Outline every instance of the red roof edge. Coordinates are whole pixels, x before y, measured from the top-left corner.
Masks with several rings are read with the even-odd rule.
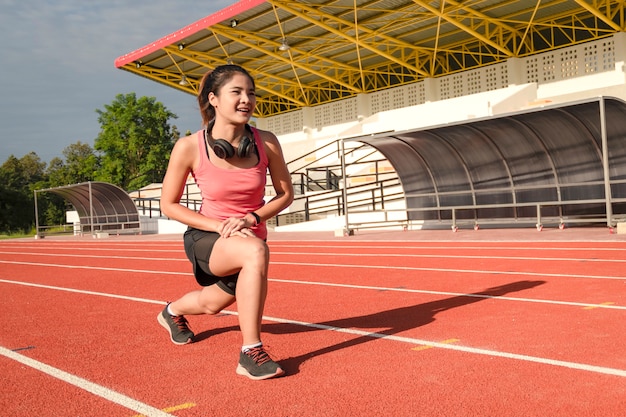
[[[164,47],[170,45],[204,29],[225,20],[236,16],[240,13],[247,11],[257,6],[266,2],[266,0],[241,0],[236,3],[197,21],[187,26],[134,51],[128,53],[119,57],[115,61],[115,67],[120,68],[129,63],[138,60],[143,57]]]

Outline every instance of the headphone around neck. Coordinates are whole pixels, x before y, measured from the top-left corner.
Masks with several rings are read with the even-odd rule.
[[[256,145],[254,140],[245,135],[242,137],[236,151],[232,145],[227,140],[221,139],[213,139],[211,133],[214,123],[211,122],[204,132],[206,144],[211,147],[216,156],[221,159],[226,159],[231,158],[236,155],[240,158],[246,158],[256,151]],[[246,125],[246,130],[250,132],[250,136],[254,135],[249,125]]]

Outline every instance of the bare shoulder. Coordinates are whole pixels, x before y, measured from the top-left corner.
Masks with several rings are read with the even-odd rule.
[[[176,141],[175,146],[176,147],[182,148],[187,151],[191,148],[197,146],[197,133],[192,133],[191,135],[183,137],[180,138]]]
[[[269,131],[263,130],[256,128],[266,148],[274,152],[280,151],[280,144],[275,134]]]
[[[177,158],[180,162],[184,162],[189,165],[193,164],[197,156],[198,142],[197,132],[192,134],[178,139],[176,142],[172,151],[172,158]]]

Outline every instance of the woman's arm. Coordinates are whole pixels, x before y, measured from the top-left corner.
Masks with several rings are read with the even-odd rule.
[[[276,195],[261,208],[256,212],[263,221],[268,219],[278,214],[292,203],[294,198],[294,192],[290,174],[286,165],[282,149],[278,140],[273,133],[265,131],[259,131],[262,137],[268,159],[268,166],[271,179]]]
[[[198,153],[197,136],[194,134],[178,140],[173,148],[166,173],[163,182],[161,200],[161,210],[163,214],[170,218],[192,227],[202,230],[211,231],[216,231],[219,224],[218,220],[208,218],[180,204],[180,200],[184,190],[188,176],[194,166],[198,157]]]

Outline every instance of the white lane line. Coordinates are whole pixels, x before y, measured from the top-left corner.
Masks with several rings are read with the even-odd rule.
[[[496,296],[484,294],[472,293],[460,293],[415,289],[358,285],[350,284],[328,283],[308,281],[302,281],[278,279],[271,279],[269,281],[295,284],[314,285],[359,289],[363,289],[379,291],[390,291],[408,293],[415,293],[433,295],[438,295],[456,297],[463,297],[492,299],[512,301],[571,306],[589,308],[601,308],[621,310],[626,310],[626,306],[610,304],[594,304],[551,300],[522,298],[518,297],[500,296]]]
[[[292,256],[297,255],[347,257],[385,257],[416,258],[441,259],[476,259],[483,260],[487,259],[502,260],[519,260],[542,261],[593,262],[626,263],[626,259],[609,259],[587,258],[576,258],[560,257],[556,258],[546,257],[499,256],[471,255],[448,255],[434,254],[396,253],[392,254],[386,253],[337,253],[301,252],[280,252],[272,251],[271,255],[285,255]]]
[[[55,290],[67,292],[84,294],[112,298],[141,302],[152,304],[161,304],[165,305],[168,303],[160,301],[142,298],[101,292],[86,290],[77,289],[66,287],[61,287],[41,284],[16,281],[10,280],[0,279],[0,282],[24,286]]]
[[[379,241],[372,241],[377,244],[355,245],[330,243],[326,244],[306,245],[299,242],[295,244],[285,241],[269,241],[270,248],[312,248],[335,249],[354,249],[358,250],[371,249],[390,249],[433,250],[478,250],[501,251],[515,251],[519,250],[544,252],[549,251],[563,251],[586,252],[590,251],[603,252],[623,252],[625,247],[606,247],[588,246],[582,247],[556,246],[552,247],[530,246],[510,246],[498,245],[490,246],[448,245],[444,246],[419,244],[422,242],[407,241],[400,244],[396,241],[392,241],[387,245],[381,245]],[[117,248],[115,245],[97,246],[101,242],[86,242],[88,245],[74,246],[63,246],[55,244],[45,246],[41,244],[23,244],[15,242],[8,244],[0,243],[0,248],[6,249],[23,248],[42,250],[57,249],[80,251],[117,251],[121,250],[134,251],[181,252],[182,239],[168,249],[160,249],[169,245],[158,245],[150,246],[151,242],[143,241],[121,245]],[[547,240],[536,243],[552,243]],[[621,243],[623,242],[608,242],[610,244]],[[167,244],[174,241],[162,241]]]
[[[143,257],[123,256],[100,255],[80,254],[47,253],[40,253],[34,252],[30,253],[24,252],[6,252],[0,251],[0,254],[11,254],[15,255],[36,256],[47,256],[56,258],[63,257],[75,258],[102,259],[120,259],[137,260],[160,261],[181,261],[190,262],[186,257],[170,258]]]
[[[403,288],[385,287],[321,282],[275,279],[270,277],[269,281],[295,284],[362,289],[381,291],[392,291],[410,293],[416,293],[451,296],[484,297],[490,297],[485,295],[434,291]],[[193,275],[188,272],[162,271],[118,268],[64,265],[39,263],[28,263],[8,261],[0,261],[0,263],[19,264],[77,269],[101,270],[119,272],[140,273],[170,275]],[[496,299],[502,300],[524,302],[540,303],[556,305],[563,305],[581,307],[587,307],[622,310],[626,310],[626,306],[615,305],[611,304],[597,304],[551,300],[510,297],[503,296]],[[42,287],[46,289],[46,285],[28,283],[19,281],[15,281],[0,279],[1,282]],[[516,275],[512,272],[500,272],[480,271],[480,273],[505,274]],[[381,266],[376,268],[391,269],[406,269],[408,268],[385,267]],[[314,264],[310,264],[320,266],[331,266],[335,267],[343,265]],[[607,277],[607,279],[626,279],[624,278]],[[292,265],[300,265],[295,263],[285,263]],[[535,274],[539,277],[548,275]],[[364,267],[366,266],[356,265],[353,267]],[[282,264],[279,262],[271,262],[274,264]],[[568,277],[564,275],[555,275],[561,277]],[[436,268],[431,271],[441,271]],[[48,287],[52,289],[56,289],[59,287]],[[459,272],[468,272],[466,271],[456,271]],[[83,290],[77,290],[78,293]]]
[[[290,262],[270,261],[274,265],[285,265],[313,267],[350,268],[383,269],[410,271],[421,271],[451,273],[460,273],[488,275],[512,275],[521,276],[544,277],[578,278],[589,279],[626,280],[626,277],[602,275],[584,275],[572,274],[513,271],[483,270],[465,269],[432,268],[420,267],[396,266],[349,264],[310,263],[306,262]],[[147,270],[138,270],[119,268],[115,268],[57,264],[0,260],[0,264],[30,265],[35,266],[44,266],[74,269],[89,269],[113,271],[139,272],[159,274],[172,274],[179,275],[184,273],[178,272],[159,271]]]
[[[265,320],[281,323],[298,325],[320,329],[380,339],[391,340],[416,345],[420,345],[458,351],[475,354],[483,355],[550,365],[591,372],[617,376],[626,377],[626,370],[598,366],[573,362],[564,361],[519,354],[484,349],[474,348],[466,346],[435,342],[418,339],[365,331],[348,328],[342,328],[320,324],[303,322],[264,316]]]
[[[0,355],[4,356],[15,361],[56,378],[111,402],[115,403],[142,415],[149,417],[172,417],[173,415],[165,412],[110,389],[64,371],[15,352],[0,345]]]
[[[522,271],[509,271],[487,270],[461,269],[437,268],[399,266],[368,265],[356,264],[334,264],[322,263],[290,262],[271,261],[271,264],[278,265],[304,266],[309,267],[314,266],[319,267],[346,268],[384,269],[415,271],[444,272],[449,273],[458,273],[498,275],[515,275],[522,276],[545,277],[583,278],[589,279],[626,280],[626,277],[599,275],[585,275],[557,273],[526,272]]]
[[[177,275],[191,275],[191,273],[187,273],[172,271],[145,270],[137,269],[119,268],[96,266],[66,265],[60,264],[41,263],[31,262],[26,262],[10,261],[0,260],[0,264],[9,264],[24,265],[37,266],[56,267],[70,269],[84,269],[93,270],[112,271],[119,272],[142,273],[154,274]]]
[[[7,250],[6,253],[14,253],[18,254],[23,253],[18,250],[28,249],[33,250],[38,250],[37,254],[44,254],[38,251],[44,250],[48,251],[53,250],[58,250],[78,252],[118,252],[122,251],[127,252],[157,252],[174,253],[181,254],[181,247],[174,247],[170,249],[146,248],[145,245],[141,248],[131,247],[115,248],[93,247],[61,247],[53,246],[49,247],[31,246],[24,246],[22,247],[18,245],[4,246],[0,245],[0,249]],[[10,249],[16,249],[14,250],[9,250]]]
[[[510,256],[457,255],[428,254],[376,253],[330,253],[308,252],[284,252],[272,251],[271,255],[304,256],[329,256],[362,257],[366,258],[377,257],[383,257],[443,259],[476,259],[483,260],[487,259],[500,260],[522,260],[526,261],[577,262],[612,263],[626,263],[626,259],[575,258],[559,257],[532,257]],[[60,257],[79,258],[110,259],[146,260],[161,261],[182,261],[189,262],[186,257],[169,258],[123,256],[99,255],[59,253],[22,252],[0,251],[0,254],[11,255]]]
[[[571,369],[622,377],[626,377],[626,370],[552,359],[499,351],[475,348],[467,346],[449,344],[418,339],[365,331],[349,328],[343,328],[321,324],[293,320],[267,316],[263,316],[264,320],[276,323],[291,324],[306,327],[379,339],[392,340],[398,342],[407,343],[413,345],[419,345],[435,347],[469,353],[490,356],[562,367]],[[46,286],[28,283],[28,284],[15,281],[0,280],[0,282],[39,287],[58,290],[82,293],[107,297],[112,297],[163,305],[165,302],[153,300],[122,296],[105,293],[101,293],[60,287]],[[223,310],[222,314],[237,315],[234,311]]]
[[[514,251],[518,250],[539,251],[596,251],[600,252],[609,251],[623,251],[624,247],[598,247],[594,246],[580,247],[559,246],[555,247],[529,246],[506,246],[502,245],[486,246],[469,246],[463,245],[457,246],[452,244],[444,246],[435,245],[437,246],[414,244],[410,244],[416,242],[408,241],[401,245],[396,245],[392,244],[388,245],[373,244],[363,245],[338,245],[334,244],[322,245],[313,245],[285,243],[282,241],[269,241],[270,247],[307,248],[340,249],[355,249],[359,250],[370,249],[400,249],[423,250],[433,249],[434,250],[465,250]],[[537,242],[542,244],[551,242]],[[497,242],[501,244],[507,242]]]

